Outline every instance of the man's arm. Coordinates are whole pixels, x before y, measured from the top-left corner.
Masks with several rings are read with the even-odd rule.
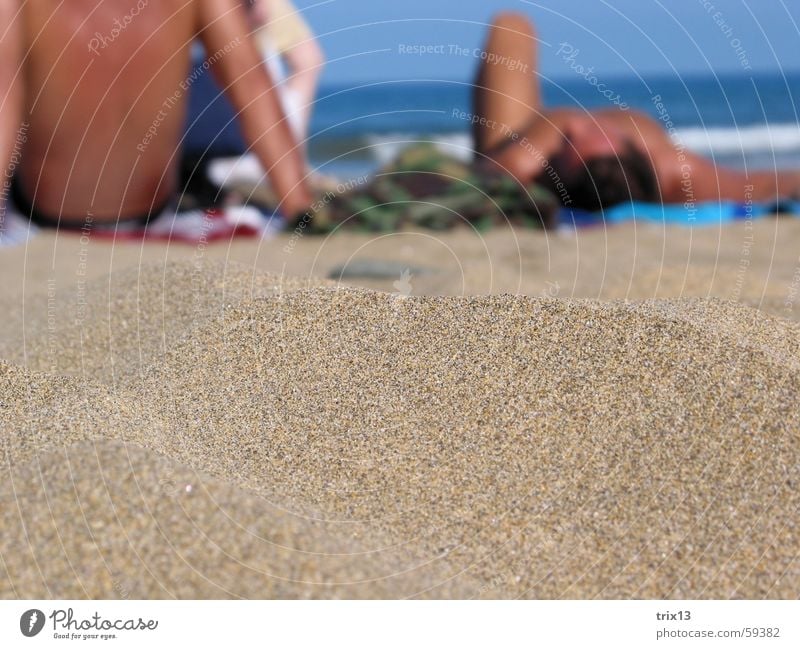
[[[273,82],[264,66],[250,37],[248,19],[240,0],[200,0],[200,36],[209,55],[225,50],[214,69],[227,95],[237,112],[244,138],[266,170],[274,188],[282,200],[281,209],[288,216],[292,216],[308,208],[312,199],[305,181],[305,169],[303,157],[292,135]]]
[[[0,166],[2,173],[0,187],[6,187],[11,159],[15,148],[21,123],[23,96],[22,43],[23,30],[18,0],[4,0],[0,5]],[[5,201],[7,192],[3,192],[0,203]]]
[[[535,181],[544,171],[548,163],[552,164],[554,158],[563,147],[576,120],[580,119],[580,113],[571,109],[557,109],[538,115],[525,127],[514,133],[505,133],[506,137],[494,150],[488,151],[487,155],[500,171],[510,174],[524,184]]]

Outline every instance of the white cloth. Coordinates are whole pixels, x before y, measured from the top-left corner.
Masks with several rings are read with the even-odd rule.
[[[26,242],[37,232],[39,228],[23,215],[18,212],[10,200],[4,205],[0,205],[0,247],[7,247],[19,245]]]
[[[267,39],[266,31],[261,29],[257,37],[257,41],[261,55],[265,65],[269,71],[273,81],[277,88],[283,110],[286,116],[295,139],[300,143],[305,139],[302,111],[302,105],[297,94],[286,86],[286,70],[283,64],[281,56]]]

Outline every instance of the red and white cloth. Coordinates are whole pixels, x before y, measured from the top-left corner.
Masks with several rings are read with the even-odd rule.
[[[283,219],[279,215],[267,216],[253,206],[242,205],[217,209],[176,211],[174,207],[166,210],[145,225],[136,223],[105,224],[101,227],[91,227],[91,237],[112,239],[122,241],[168,241],[194,245],[235,238],[270,238],[282,230],[284,226]],[[22,245],[41,229],[9,205],[5,212],[0,214],[0,247]],[[85,231],[71,229],[62,231],[66,234],[80,234]]]

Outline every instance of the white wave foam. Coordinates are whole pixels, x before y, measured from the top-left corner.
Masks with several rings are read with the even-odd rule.
[[[693,128],[679,129],[674,139],[692,150],[720,154],[759,152],[772,151],[777,152],[800,151],[800,124],[776,124],[774,125],[763,125],[734,128]]]
[[[398,154],[412,144],[419,142],[430,142],[443,152],[465,162],[469,162],[472,158],[474,153],[471,136],[466,133],[444,134],[437,134],[429,136],[411,134],[397,133],[384,135],[371,135],[366,138],[374,159],[382,166],[394,160]]]

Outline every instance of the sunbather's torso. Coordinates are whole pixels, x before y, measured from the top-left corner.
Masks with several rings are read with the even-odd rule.
[[[27,0],[23,5],[27,33],[25,38],[28,138],[18,179],[21,189],[40,212],[74,221],[85,220],[88,215],[99,221],[145,214],[168,200],[175,189],[176,147],[182,133],[186,92],[180,87],[187,77],[189,49],[197,25],[195,3],[176,0],[71,0],[59,4],[44,0]]]
[[[528,127],[520,133],[536,150],[543,151],[545,156],[554,159],[565,152],[579,163],[593,157],[611,156],[621,153],[629,142],[652,164],[661,200],[666,203],[676,203],[727,200],[743,202],[765,200],[796,194],[800,188],[800,173],[792,171],[778,172],[753,172],[749,174],[717,166],[711,161],[675,143],[658,121],[641,112],[610,109],[588,113],[571,109],[555,109],[539,111]],[[542,162],[523,147],[511,145],[504,149],[500,160],[503,165],[520,171],[516,175],[526,182],[534,181],[542,172]]]

